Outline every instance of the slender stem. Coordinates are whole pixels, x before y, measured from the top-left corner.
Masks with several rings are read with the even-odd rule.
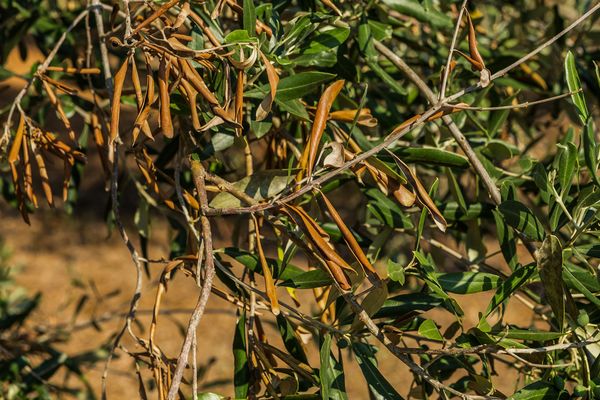
[[[502,106],[481,107],[477,106],[470,106],[462,104],[449,104],[450,107],[457,109],[467,110],[474,111],[488,111],[511,110],[525,108],[555,101],[571,96],[582,91],[582,89],[572,92],[565,93],[535,101],[521,103]]]
[[[451,65],[458,34],[460,30],[460,26],[462,19],[468,0],[464,0],[461,6],[459,14],[453,36],[445,68],[438,100],[440,103],[445,97],[446,89],[449,76],[451,68]]]
[[[174,400],[177,396],[182,379],[184,370],[187,363],[193,340],[194,335],[198,325],[204,313],[209,297],[215,273],[215,268],[213,252],[212,235],[210,222],[205,213],[208,207],[208,200],[205,185],[205,170],[200,161],[193,160],[191,163],[191,169],[199,200],[201,211],[200,222],[205,254],[205,277],[198,300],[189,322],[184,342],[179,356],[177,362],[171,385],[168,392],[167,400]]]

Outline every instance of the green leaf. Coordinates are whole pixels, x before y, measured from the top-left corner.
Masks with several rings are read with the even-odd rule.
[[[302,54],[310,55],[310,54],[314,55],[328,50],[337,48],[347,40],[350,34],[350,26],[342,26],[338,27],[328,26],[323,29],[319,30],[317,34],[312,37],[306,46],[301,51]]]
[[[308,364],[307,357],[305,352],[295,333],[294,328],[286,318],[281,314],[279,314],[276,319],[278,328],[286,349],[288,350],[293,357],[300,361]]]
[[[548,332],[532,330],[523,330],[510,328],[507,330],[503,330],[496,333],[491,333],[495,336],[508,339],[526,340],[543,342],[557,339],[565,335],[565,333],[557,332]]]
[[[272,122],[254,121],[250,121],[250,128],[251,132],[253,132],[256,137],[256,138],[260,138],[264,136],[264,135],[268,133],[272,126]]]
[[[579,92],[571,95],[572,100],[578,110],[580,118],[585,125],[589,116],[588,110],[584,95],[580,90],[582,88],[579,76],[577,71],[574,57],[571,51],[569,51],[565,59],[565,67],[566,81],[570,92]]]
[[[497,210],[493,210],[494,220],[495,220],[497,236],[500,246],[501,251],[505,260],[511,269],[512,271],[517,267],[518,263],[516,240],[514,233],[508,226],[502,216]]]
[[[562,269],[562,270],[565,281],[568,281],[572,287],[573,287],[586,297],[589,301],[595,305],[600,308],[600,301],[574,274],[567,268]],[[597,284],[597,280],[591,276],[592,282]]]
[[[430,24],[433,28],[453,28],[453,20],[444,14],[432,9],[426,10],[417,0],[385,0],[382,2],[395,10],[406,15],[413,17],[422,22]]]
[[[581,145],[583,148],[585,163],[592,178],[596,185],[600,187],[600,179],[597,173],[598,165],[598,150],[599,146],[596,140],[596,134],[593,119],[589,118],[583,130]]]
[[[560,400],[569,398],[568,395],[551,384],[543,381],[539,381],[528,385],[515,393],[508,400]]]
[[[250,378],[250,373],[246,348],[246,342],[245,309],[241,314],[236,325],[233,343],[234,367],[234,386],[235,398],[247,398]]]
[[[570,141],[565,145],[558,144],[557,146],[561,149],[559,159],[557,174],[561,188],[561,192],[563,195],[568,192],[571,186],[575,172],[577,160],[578,150],[574,143]]]
[[[303,273],[293,277],[280,283],[279,286],[290,287],[300,289],[308,289],[320,287],[327,286],[331,285],[333,281],[330,275],[326,272],[320,269],[314,269]]]
[[[456,200],[462,212],[466,213],[468,209],[466,202],[463,195],[462,190],[455,175],[452,170],[453,169],[446,167],[445,171],[449,181],[449,188],[453,196]]]
[[[390,279],[397,282],[402,286],[405,282],[405,276],[404,267],[402,264],[392,261],[390,258],[387,262],[387,267],[388,275]]]
[[[321,385],[321,394],[323,400],[327,400],[331,399],[336,400],[346,400],[348,399],[345,388],[343,365],[341,363],[341,357],[339,361],[335,359],[332,353],[331,346],[332,339],[330,334],[328,333],[323,336],[320,352],[320,367],[319,374]]]
[[[239,43],[243,43],[256,42],[258,38],[254,38],[248,35],[248,31],[244,29],[239,29],[231,32],[224,37],[224,42],[230,44]]]
[[[335,74],[313,71],[308,71],[295,74],[284,78],[280,80],[277,89],[276,100],[283,102],[300,98],[317,90],[320,85],[334,78]],[[258,88],[253,89],[245,93],[245,97],[250,98],[262,99],[271,89],[266,84]]]
[[[523,204],[514,200],[506,200],[497,207],[499,211],[507,224],[520,232],[530,239],[540,241],[544,239],[544,229],[542,224],[528,208]]]
[[[392,228],[403,228],[410,229],[414,227],[413,223],[402,210],[397,202],[392,200],[379,190],[374,188],[367,189],[365,193],[370,200],[367,204],[367,209],[379,220],[384,224]]]
[[[600,283],[597,276],[586,269],[582,268],[571,263],[566,259],[567,257],[563,251],[564,266],[566,270],[567,268],[571,274],[567,275],[563,274],[563,278],[565,279],[565,284],[570,288],[575,288],[570,279],[571,275],[584,285],[589,291],[594,292],[600,292]]]
[[[262,268],[259,262],[257,254],[252,254],[244,250],[232,247],[228,247],[215,252],[217,257],[222,260],[222,253],[232,258],[254,272],[262,275]],[[273,277],[276,279],[285,280],[292,279],[306,271],[294,265],[290,264],[285,265],[285,269],[281,269],[283,268],[280,262],[271,258],[266,258],[267,263],[273,272]]]
[[[497,132],[507,119],[511,112],[511,109],[506,109],[502,110],[499,110],[492,113],[488,121],[487,128],[487,132],[490,137],[495,137]],[[515,93],[502,101],[499,105],[504,106],[510,105],[517,96],[518,93]]]
[[[357,358],[358,363],[366,380],[373,398],[377,400],[402,400],[402,398],[380,372],[377,365],[375,355],[375,347],[362,343],[357,342],[352,345],[352,349]]]
[[[458,202],[450,201],[438,205],[438,207],[447,221],[459,221],[463,222],[472,220],[474,219],[491,217],[492,206],[486,203],[479,203],[469,204],[465,212]]]
[[[565,306],[562,275],[563,268],[562,247],[559,239],[553,235],[548,235],[536,253],[537,257],[537,263],[541,280],[544,286],[544,290],[545,296],[553,311],[558,322],[560,329],[563,329],[565,313]]]
[[[589,244],[585,245],[581,245],[576,247],[576,249],[584,255],[590,257],[596,258],[600,258],[600,245],[596,244]]]
[[[493,274],[481,272],[458,272],[456,273],[437,273],[436,276],[437,280],[442,288],[448,292],[462,294],[467,294],[476,293],[489,290],[496,289],[502,282],[499,276]]]
[[[443,299],[432,295],[421,293],[409,293],[395,296],[386,300],[383,306],[372,318],[384,318],[391,317],[398,318],[410,313],[422,313],[439,306],[443,303]]]
[[[0,81],[6,80],[15,75],[12,71],[9,70],[2,66],[0,66]]]
[[[393,152],[406,163],[418,163],[451,167],[460,168],[467,168],[469,165],[468,159],[461,155],[448,151],[436,148],[424,147],[401,147],[394,149]]]
[[[366,60],[367,64],[379,79],[381,79],[385,85],[401,96],[404,96],[408,93],[405,87],[401,85],[391,76],[378,64],[377,59],[367,58]]]
[[[302,120],[309,121],[310,119],[305,107],[301,101],[297,99],[290,100],[284,101],[278,100],[276,97],[275,102],[279,107],[282,111],[287,112],[296,117]]]
[[[430,319],[427,319],[419,326],[418,333],[422,336],[429,339],[437,341],[442,341],[444,340],[435,322]]]
[[[243,27],[250,37],[255,36],[256,30],[256,12],[253,0],[243,0]]]
[[[258,201],[268,199],[278,194],[284,190],[294,178],[285,170],[265,170],[256,172],[251,176],[245,177],[238,181],[233,183],[234,187],[239,190]],[[214,208],[222,208],[239,207],[246,204],[228,192],[221,192],[210,201],[209,205]]]
[[[529,279],[536,269],[536,264],[531,264],[517,268],[499,287],[498,287],[488,306],[486,311],[483,315],[482,319],[484,319],[501,304],[507,299]]]

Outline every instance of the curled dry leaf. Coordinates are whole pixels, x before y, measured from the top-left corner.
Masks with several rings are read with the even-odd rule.
[[[260,104],[256,112],[256,120],[261,121],[265,119],[268,114],[271,110],[272,104],[275,98],[279,81],[279,77],[277,72],[264,53],[260,52],[260,56],[262,60],[266,70],[270,88],[270,92],[263,100]]]
[[[468,11],[466,11],[467,22],[468,26],[468,36],[469,50],[470,56],[468,56],[463,53],[459,52],[471,65],[473,69],[480,72],[480,83],[483,88],[487,87],[491,81],[491,73],[485,66],[484,60],[479,52],[477,45],[476,32],[470,15]]]
[[[344,80],[338,80],[326,88],[321,97],[318,103],[316,112],[308,144],[304,152],[308,151],[307,163],[306,165],[307,175],[311,177],[318,152],[319,144],[326,125],[328,115],[335,99],[342,89],[345,82]],[[303,154],[303,159],[305,158]]]
[[[416,194],[403,185],[399,185],[398,189],[393,192],[393,194],[396,199],[402,206],[407,207],[411,207],[414,205],[416,198]]]
[[[111,113],[110,128],[109,145],[112,145],[119,136],[120,105],[120,101],[123,88],[124,82],[127,72],[129,62],[126,58],[117,72],[114,77],[114,86],[113,97],[111,103]]]
[[[181,8],[174,23],[171,28],[175,30],[179,29],[185,22],[190,13],[190,6],[189,2],[186,1],[181,7]]]
[[[174,203],[170,199],[165,199],[161,192],[158,184],[157,173],[157,169],[152,159],[148,153],[146,148],[142,148],[142,150],[136,153],[135,161],[140,171],[145,179],[146,183],[151,189],[170,209],[175,210],[176,208]],[[186,199],[186,196],[183,197]]]
[[[164,14],[171,8],[177,4],[178,4],[180,0],[172,0],[164,4],[151,15],[139,24],[135,28],[132,33],[133,36],[139,33],[144,28],[149,25]]]
[[[147,121],[150,114],[152,104],[154,103],[155,91],[155,84],[150,63],[151,60],[148,54],[145,54],[147,71],[146,78],[146,93],[140,110],[135,120],[132,134],[134,143],[136,141],[140,131],[141,130],[149,139],[154,140],[153,136]],[[148,129],[144,128],[148,125]]]
[[[469,59],[474,69],[481,71],[485,69],[485,64],[483,59],[479,52],[477,46],[477,42],[475,29],[469,12],[465,10],[466,17],[468,26],[468,40],[470,56]]]
[[[405,175],[410,184],[412,185],[420,202],[426,207],[433,219],[437,227],[444,233],[447,227],[447,222],[439,210],[418,178],[407,165],[388,149],[388,152]]]
[[[182,59],[178,59],[179,63],[179,69],[185,78],[212,107],[213,112],[227,122],[236,128],[242,128],[236,121],[235,116],[225,110],[221,107],[217,98],[209,89],[200,75],[190,64],[188,60]]]
[[[331,142],[326,145],[326,147],[331,147],[332,151],[325,158],[323,163],[324,167],[338,168],[344,165],[345,159],[344,151],[344,147],[341,143],[335,142]]]
[[[341,110],[330,112],[329,119],[344,122],[348,122],[350,123],[354,121],[358,112],[357,124],[368,127],[373,127],[377,126],[378,120],[371,115],[370,109],[364,108],[359,110]]]
[[[47,71],[60,72],[68,74],[85,74],[96,75],[101,73],[100,68],[91,67],[89,68],[62,67],[59,66],[50,66],[45,70]]]
[[[243,46],[240,46],[239,51],[240,57],[239,61],[233,58],[234,57],[229,57],[229,60],[234,67],[239,70],[245,70],[253,66],[258,58],[258,54],[259,50],[255,47],[251,45],[251,52],[248,58],[245,57],[244,48]]]

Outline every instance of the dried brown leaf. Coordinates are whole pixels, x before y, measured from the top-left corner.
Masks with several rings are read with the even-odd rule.
[[[158,78],[159,97],[160,115],[160,125],[163,135],[168,138],[172,138],[174,134],[170,108],[170,97],[168,84],[170,73],[170,60],[167,60],[166,56],[163,56],[160,61],[159,65]]]
[[[266,292],[269,299],[272,311],[274,315],[279,315],[280,311],[279,305],[277,297],[275,285],[273,277],[265,256],[264,251],[261,240],[258,225],[258,221],[254,218],[254,223],[256,234],[256,244],[258,252],[259,258],[260,263],[262,268],[265,282]]]
[[[18,160],[19,156],[20,149],[22,144],[23,138],[25,131],[25,117],[23,113],[20,113],[20,117],[13,143],[9,152],[8,159],[9,163],[13,163]]]
[[[477,45],[476,33],[472,21],[470,14],[467,10],[465,10],[466,18],[468,26],[468,39],[470,56],[469,59],[472,66],[475,70],[481,71],[485,69],[485,64],[483,59],[478,50]]]
[[[262,60],[266,70],[270,88],[270,92],[263,100],[260,104],[256,112],[256,120],[261,121],[265,119],[271,110],[272,104],[275,98],[279,81],[279,77],[276,70],[265,55],[261,52],[259,52],[260,56]]]
[[[445,232],[447,226],[447,222],[439,210],[418,178],[408,166],[403,161],[390,151],[388,149],[388,152],[393,158],[398,166],[403,172],[407,179],[415,190],[420,202],[426,207],[433,219],[437,227],[443,232]]]
[[[345,82],[344,80],[338,80],[326,88],[321,97],[318,103],[308,144],[304,152],[308,151],[307,166],[302,165],[302,169],[306,168],[308,177],[312,175],[314,165],[318,152],[320,141],[325,128],[330,109],[335,99],[342,89]]]
[[[357,260],[362,266],[366,273],[378,280],[380,280],[374,268],[363,251],[356,239],[339,214],[333,205],[322,192],[321,196],[331,217],[340,230],[345,241]]]
[[[393,194],[396,199],[402,206],[407,207],[411,207],[414,205],[416,198],[416,194],[403,185],[399,185],[398,189],[393,192]]]
[[[114,77],[114,86],[113,97],[111,103],[111,117],[110,126],[109,145],[112,145],[119,136],[120,105],[120,101],[124,83],[126,76],[129,62],[126,58]]]

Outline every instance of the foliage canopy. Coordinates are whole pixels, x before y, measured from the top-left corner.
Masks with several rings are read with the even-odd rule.
[[[111,349],[115,353],[124,334],[132,337],[138,349],[129,353],[140,367],[140,395],[171,399],[197,392],[195,356],[196,329],[211,294],[228,300],[238,316],[234,331],[232,380],[234,398],[346,399],[345,353],[359,366],[373,399],[434,398],[598,398],[600,379],[598,244],[600,193],[598,136],[594,119],[599,86],[596,12],[600,4],[522,0],[478,2],[422,0],[318,1],[178,1],[65,2],[0,0],[0,35],[3,63],[14,47],[26,52],[25,37],[32,37],[47,59],[19,78],[2,66],[0,79],[22,79],[28,84],[0,111],[4,119],[0,161],[2,195],[28,223],[34,210],[47,204],[70,212],[77,204],[88,160],[97,156],[110,196],[106,221],[121,234],[132,255],[138,282],[127,318]],[[165,354],[153,334],[160,323],[160,304],[172,279],[195,279],[197,302],[179,354]],[[148,260],[147,242],[155,219],[167,220],[172,230],[170,253],[161,260]],[[142,285],[152,285],[157,278],[153,321],[146,332],[133,325]],[[414,379],[411,388],[402,388],[377,368],[377,355],[389,351]],[[495,375],[509,367],[521,377],[509,393],[495,387]],[[530,320],[510,321],[505,312],[519,300],[532,311]],[[465,301],[481,304],[475,325],[466,325]],[[216,225],[233,227],[233,237],[216,237]],[[432,310],[447,312],[449,325],[433,317]],[[124,205],[136,207],[133,215],[119,212]],[[262,327],[273,325],[276,339]],[[222,398],[205,392],[196,398]]]

